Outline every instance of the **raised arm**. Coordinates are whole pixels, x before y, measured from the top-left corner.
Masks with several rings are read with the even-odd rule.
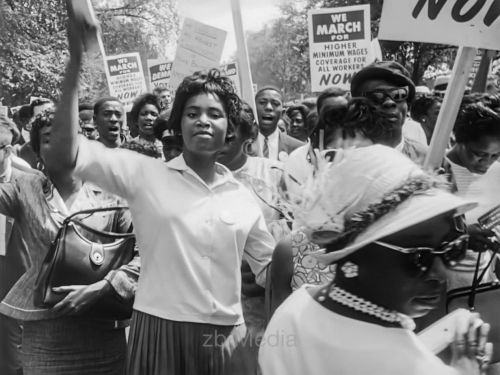
[[[95,26],[86,24],[83,20],[75,17],[69,0],[66,3],[69,18],[68,23],[68,37],[70,57],[66,70],[60,101],[58,105],[52,125],[49,150],[45,156],[45,163],[52,178],[65,177],[72,172],[75,164],[78,148],[78,130],[79,126],[78,117],[78,84],[79,72],[82,64],[83,46],[82,41],[85,37]]]

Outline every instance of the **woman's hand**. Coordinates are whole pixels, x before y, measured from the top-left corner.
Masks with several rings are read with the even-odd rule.
[[[64,299],[58,303],[52,308],[55,310],[64,313],[64,315],[78,315],[87,310],[101,297],[109,292],[112,287],[105,279],[90,285],[76,285],[56,287],[51,290],[56,293],[67,293]]]
[[[452,357],[451,366],[455,368],[459,373],[464,375],[481,374],[485,374],[489,363],[491,359],[493,349],[492,344],[487,342],[487,337],[490,329],[490,325],[482,321],[477,313],[474,313],[459,319],[457,323],[457,328],[454,341],[451,345],[452,353]]]

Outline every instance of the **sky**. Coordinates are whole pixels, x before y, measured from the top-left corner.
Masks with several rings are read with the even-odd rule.
[[[178,8],[181,18],[185,17],[189,17],[201,22],[227,31],[227,36],[222,58],[222,61],[226,61],[236,52],[236,44],[232,17],[231,4],[231,0],[177,0]],[[292,1],[290,0],[240,0],[240,3],[242,11],[243,25],[245,31],[259,31],[268,21],[280,17],[279,4],[285,1]]]

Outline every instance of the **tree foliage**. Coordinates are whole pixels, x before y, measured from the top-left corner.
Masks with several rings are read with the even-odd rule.
[[[281,88],[288,98],[296,98],[301,94],[308,94],[310,89],[309,48],[307,17],[308,10],[315,9],[363,4],[369,3],[371,7],[371,27],[372,39],[378,36],[379,26],[383,5],[383,0],[306,0],[302,2],[288,2],[281,6],[281,17],[259,32],[248,34],[248,45],[254,82],[260,85],[271,83]],[[382,51],[384,59],[398,61],[410,71],[414,82],[421,85],[424,72],[429,65],[436,66],[444,62],[452,64],[456,53],[456,48],[437,44],[393,41],[380,41]]]
[[[23,104],[28,101],[30,96],[42,96],[57,100],[59,94],[67,57],[66,25],[67,19],[64,0],[1,0],[0,17],[0,98],[5,105],[12,106]],[[93,4],[102,29],[103,41],[107,55],[130,52],[140,52],[142,59],[163,56],[170,44],[175,42],[179,27],[179,19],[174,0],[116,0],[112,1],[94,0]],[[80,97],[84,100],[91,100],[108,93],[102,58],[86,60],[82,73]]]

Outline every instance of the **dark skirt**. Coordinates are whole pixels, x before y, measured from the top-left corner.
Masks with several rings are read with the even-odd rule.
[[[115,329],[103,323],[75,317],[64,317],[55,319],[36,321],[23,321],[23,332],[21,354],[24,375],[68,375],[72,374],[85,375],[96,375],[100,374],[117,375],[123,375],[126,356],[126,349],[125,328]]]
[[[223,326],[186,322],[180,322],[163,319],[134,310],[130,331],[128,346],[127,375],[202,375],[245,374],[245,365],[244,344],[246,329],[244,324],[233,326]]]

